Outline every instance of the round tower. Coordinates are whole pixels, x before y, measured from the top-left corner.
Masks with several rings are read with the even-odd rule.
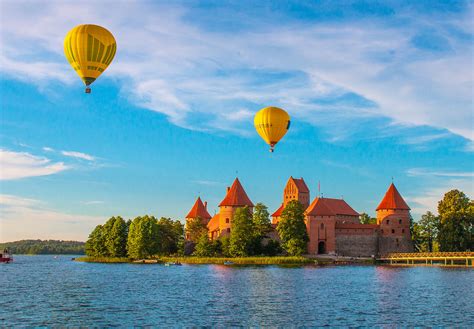
[[[377,224],[380,225],[380,232],[382,236],[403,236],[410,237],[410,209],[398,191],[392,182],[383,199],[376,210]]]

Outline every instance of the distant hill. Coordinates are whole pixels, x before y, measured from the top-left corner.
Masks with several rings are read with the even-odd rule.
[[[35,255],[40,254],[85,254],[85,243],[77,241],[49,240],[22,240],[18,241],[4,243],[0,243],[0,250],[7,248],[14,254],[31,254]]]

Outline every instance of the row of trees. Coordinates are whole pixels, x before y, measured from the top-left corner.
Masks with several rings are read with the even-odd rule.
[[[186,248],[185,254],[192,254],[198,256],[205,257],[221,255],[231,257],[241,257],[257,255],[267,255],[272,256],[280,253],[284,250],[288,255],[300,255],[306,252],[306,245],[309,239],[307,233],[304,221],[304,207],[297,201],[295,200],[288,203],[281,215],[281,219],[277,227],[277,231],[282,244],[272,237],[272,228],[267,207],[261,203],[256,204],[253,214],[248,207],[239,208],[235,211],[232,223],[232,230],[230,236],[223,237],[214,241],[209,241],[209,233],[207,227],[199,217],[188,222],[187,229],[188,238],[190,241]]]
[[[456,190],[452,190],[445,194],[443,199],[438,204],[438,217],[428,211],[418,222],[414,222],[412,226],[412,237],[417,251],[459,251],[474,250],[474,203],[462,191]]]
[[[11,242],[4,243],[0,243],[0,250],[8,249],[11,253],[16,254],[30,254],[34,255],[45,254],[66,254],[75,255],[84,254],[84,242],[75,241],[53,240],[41,240],[23,240]]]
[[[126,221],[120,216],[112,217],[103,225],[98,225],[91,233],[85,245],[86,255],[94,257],[128,257],[136,259],[145,258],[155,255],[168,255],[177,253],[182,247],[184,240],[184,229],[182,224],[178,221],[174,221],[168,218],[164,218],[158,219],[153,216],[145,215],[134,219]]]

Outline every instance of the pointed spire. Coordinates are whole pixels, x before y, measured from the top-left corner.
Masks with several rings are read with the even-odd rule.
[[[383,209],[389,209],[406,210],[410,210],[409,206],[406,203],[392,182],[387,191],[384,197],[376,209],[377,211]]]
[[[211,219],[211,217],[202,201],[200,197],[198,197],[194,204],[192,208],[186,217],[187,218],[195,218],[200,217],[203,219]]]
[[[224,206],[247,206],[252,207],[255,205],[251,201],[247,195],[238,178],[236,178],[233,183],[231,187],[227,191],[227,193],[225,197],[219,205],[219,207]]]

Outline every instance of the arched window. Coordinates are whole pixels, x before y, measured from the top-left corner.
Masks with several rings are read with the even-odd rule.
[[[320,227],[322,228],[320,229],[324,229],[324,223],[321,223]]]
[[[230,233],[231,229],[229,228],[227,228],[227,233]]]
[[[229,218],[226,218],[226,223],[229,223],[230,222]]]
[[[386,222],[387,226],[390,222],[390,220],[387,220]]]
[[[392,234],[396,232],[394,231],[396,230],[392,229]]]
[[[405,232],[403,228],[402,231],[403,234]]]
[[[402,220],[400,218],[399,220],[399,224],[402,224]]]

